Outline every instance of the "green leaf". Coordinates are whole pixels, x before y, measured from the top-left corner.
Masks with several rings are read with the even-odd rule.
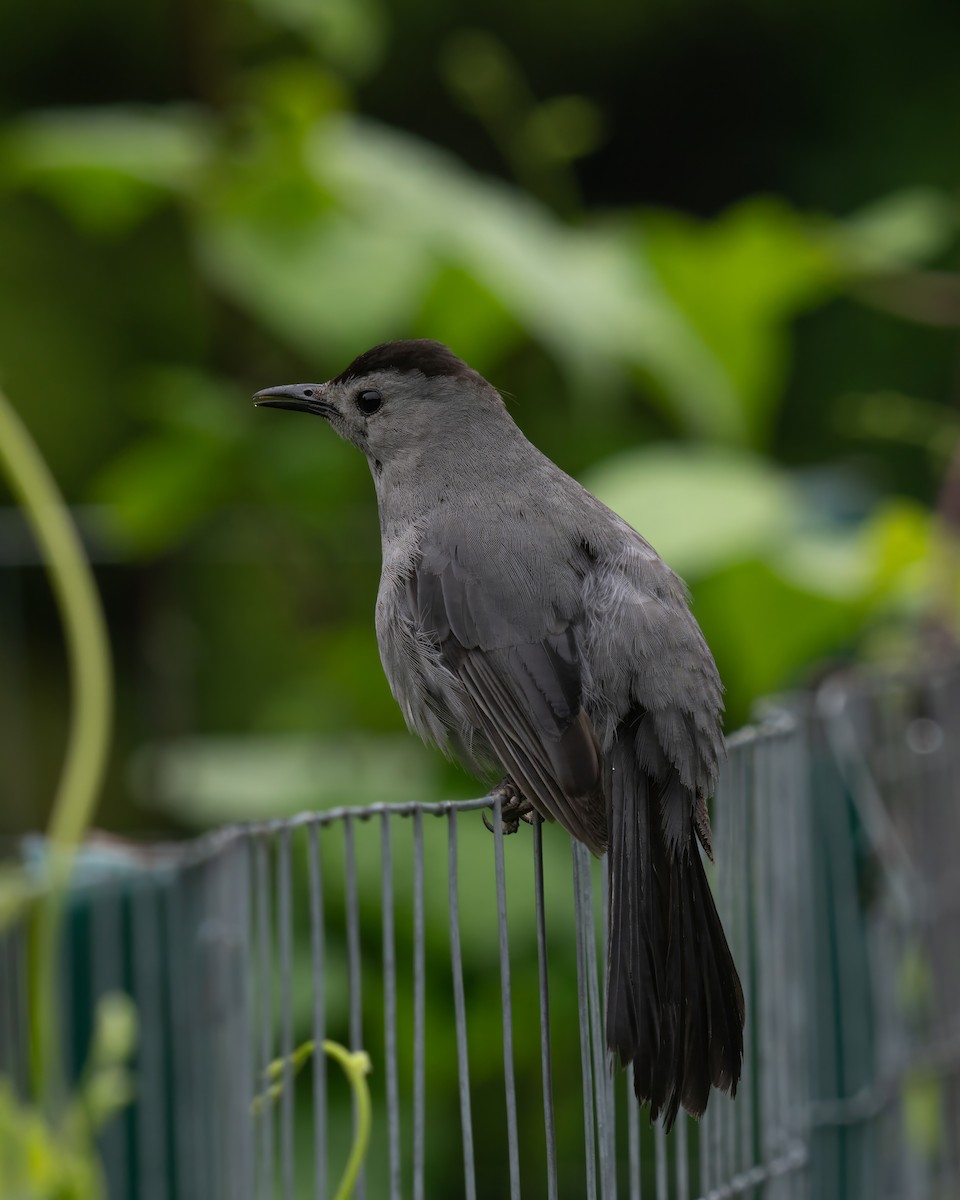
[[[548,162],[570,162],[595,150],[602,140],[602,120],[599,108],[592,100],[580,95],[563,95],[544,102],[532,110],[520,133],[520,143],[528,155],[538,157]]]
[[[374,0],[323,0],[322,4],[313,0],[252,0],[252,5],[267,18],[300,34],[326,58],[351,75],[363,77],[368,74],[380,61],[386,40],[387,28],[383,10]]]
[[[69,1129],[54,1128],[45,1121],[38,1110],[21,1103],[6,1080],[0,1076],[0,1196],[26,1200],[104,1200],[106,1187],[95,1151],[84,1138],[71,1136]]]
[[[934,522],[931,513],[916,502],[898,498],[894,498],[879,507],[866,526],[864,536],[875,567],[874,586],[879,595],[904,595],[924,588],[928,582],[928,569],[933,550]]]
[[[83,1091],[83,1101],[92,1131],[99,1130],[118,1112],[130,1104],[135,1097],[135,1089],[132,1077],[128,1071],[120,1067],[110,1067],[97,1070],[89,1079]]]
[[[94,1031],[89,1061],[91,1069],[97,1070],[122,1064],[134,1053],[138,1039],[138,1018],[136,1006],[128,995],[120,992],[111,992],[102,996],[97,1005]]]
[[[188,534],[217,502],[226,477],[227,458],[220,443],[189,435],[160,434],[134,444],[101,473],[94,489],[96,497],[108,507],[107,531],[124,550],[150,557],[170,548]]]
[[[200,249],[207,270],[223,291],[242,304],[279,337],[311,359],[338,349],[351,356],[361,347],[384,339],[384,331],[400,331],[411,324],[436,268],[428,251],[395,230],[375,227],[325,206],[318,192],[314,211],[296,225],[280,225],[276,213],[209,212],[202,222]]]
[[[846,272],[855,275],[882,273],[900,270],[928,259],[943,249],[957,230],[958,221],[955,201],[932,189],[919,187],[903,190],[873,203],[836,226],[833,232],[836,250]]]
[[[187,109],[143,110],[118,108],[47,112],[26,116],[6,131],[0,149],[9,181],[48,195],[83,229],[96,235],[124,231],[172,196],[193,193],[209,160],[211,147],[210,128],[197,112]]]
[[[785,379],[789,354],[788,319],[823,296],[839,275],[832,248],[823,236],[822,229],[773,198],[759,198],[740,204],[712,221],[699,221],[681,214],[662,211],[644,215],[640,220],[643,248],[664,287],[722,367],[739,400],[753,440],[762,444],[769,437],[771,422]]]
[[[903,1117],[905,1138],[912,1151],[923,1159],[935,1159],[941,1150],[944,1136],[943,1121],[944,1091],[942,1081],[933,1071],[913,1068],[907,1072],[903,1087]]]
[[[933,545],[933,528],[930,513],[915,502],[899,498],[883,501],[860,525],[832,528],[804,529],[779,544],[770,561],[786,581],[824,595],[860,604],[864,610],[915,604],[929,588],[929,566]]]
[[[199,373],[184,370],[163,369],[146,372],[132,383],[140,405],[155,427],[138,440],[134,441],[101,471],[91,487],[93,498],[108,508],[108,531],[122,548],[131,553],[153,555],[170,548],[188,534],[216,505],[232,483],[231,470],[251,406],[241,406],[234,390]]]
[[[423,334],[455,347],[462,357],[483,372],[488,364],[499,362],[511,349],[524,342],[524,331],[502,302],[465,270],[456,266],[440,270],[424,299],[418,319],[418,328]]]
[[[764,696],[803,682],[803,673],[811,663],[819,662],[854,638],[863,618],[858,606],[846,600],[837,599],[784,579],[770,564],[759,561],[743,561],[700,581],[694,588],[694,612],[717,659],[720,672],[730,692],[743,698]],[[727,714],[733,727],[749,717],[748,709]]]
[[[796,523],[801,501],[786,476],[773,465],[748,451],[716,446],[663,444],[625,452],[598,465],[584,476],[583,483],[644,536],[682,577],[693,581],[743,559],[763,556],[779,545]]]

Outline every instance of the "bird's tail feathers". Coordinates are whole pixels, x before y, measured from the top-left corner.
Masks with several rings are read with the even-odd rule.
[[[638,764],[627,737],[613,750],[608,795],[609,864],[607,982],[607,1044],[622,1065],[632,1063],[637,1100],[649,1103],[652,1120],[662,1113],[666,1129],[673,1124],[680,1106],[697,1117],[703,1114],[712,1086],[735,1094],[742,1066],[744,1005],[742,989],[705,873],[692,821],[685,846],[674,848],[663,827],[661,805],[662,782],[648,776]]]

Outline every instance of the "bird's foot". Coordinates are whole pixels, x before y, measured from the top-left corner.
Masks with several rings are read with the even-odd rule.
[[[501,829],[503,836],[518,832],[520,820],[532,825],[535,811],[533,806],[508,776],[490,792],[491,796],[500,798]],[[494,827],[486,812],[482,812],[482,820],[489,831],[494,832]]]

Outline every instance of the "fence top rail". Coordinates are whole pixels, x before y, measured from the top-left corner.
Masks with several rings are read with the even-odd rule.
[[[479,797],[436,801],[377,802],[363,805],[343,805],[257,821],[238,822],[220,826],[180,842],[163,841],[154,843],[132,842],[107,837],[86,844],[81,851],[80,870],[74,873],[74,887],[86,890],[123,880],[126,885],[139,876],[145,880],[199,866],[240,845],[302,829],[320,829],[348,822],[369,822],[385,816],[411,818],[415,815],[445,817],[455,814],[494,810],[497,798],[490,794]],[[798,729],[798,719],[784,708],[772,707],[763,712],[762,719],[731,734],[726,741],[728,753],[736,754],[758,744],[770,745],[791,737]],[[41,835],[31,835],[20,841],[14,852],[36,872],[36,883],[41,887],[49,848]]]

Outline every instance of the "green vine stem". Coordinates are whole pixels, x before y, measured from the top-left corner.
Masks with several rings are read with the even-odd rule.
[[[372,1069],[369,1055],[364,1051],[350,1051],[340,1044],[329,1040],[323,1040],[322,1045],[324,1053],[338,1062],[347,1077],[353,1093],[356,1118],[356,1132],[344,1173],[333,1200],[350,1200],[368,1147],[371,1127],[371,1101],[366,1077]],[[272,1061],[265,1070],[266,1078],[275,1080],[264,1093],[253,1100],[252,1110],[255,1115],[261,1114],[267,1105],[279,1099],[282,1093],[285,1066],[289,1066],[291,1075],[295,1075],[315,1053],[315,1041],[308,1040],[296,1048],[287,1059],[279,1058]]]
[[[339,1062],[347,1077],[353,1092],[356,1111],[356,1132],[342,1180],[335,1196],[335,1200],[349,1200],[353,1193],[369,1142],[371,1119],[371,1105],[369,1089],[366,1078],[371,1069],[370,1057],[363,1051],[349,1051],[337,1043],[326,1039],[322,1044],[325,1053]]]
[[[34,1023],[33,1052],[34,1075],[41,1094],[48,1095],[55,1055],[56,1019],[55,1012],[59,895],[69,876],[72,853],[92,821],[104,774],[110,737],[112,693],[111,665],[106,627],[94,579],[69,512],[53,478],[28,431],[4,394],[0,391],[0,465],[31,526],[50,577],[62,620],[70,670],[71,690],[70,723],[66,752],[49,824],[51,885],[38,910],[35,932],[34,1003],[39,1019]]]

